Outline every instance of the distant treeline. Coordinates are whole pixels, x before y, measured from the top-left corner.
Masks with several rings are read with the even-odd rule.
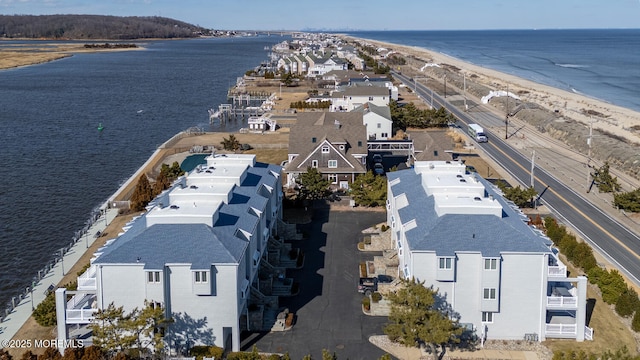
[[[0,15],[0,38],[59,39],[112,39],[123,40],[153,38],[190,38],[202,35],[209,35],[211,31],[201,27],[164,17],[125,17],[94,15]]]

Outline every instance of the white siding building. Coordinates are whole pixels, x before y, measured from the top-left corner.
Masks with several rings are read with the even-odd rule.
[[[592,338],[592,330],[586,326],[586,277],[567,278],[566,268],[559,260],[550,240],[538,230],[528,225],[528,218],[514,205],[503,198],[498,189],[474,173],[466,173],[464,164],[457,162],[433,161],[414,163],[416,168],[388,173],[388,220],[399,259],[399,275],[406,278],[415,278],[428,286],[433,285],[452,308],[459,320],[483,339],[536,339],[540,341],[553,337],[570,338],[580,341]]]
[[[366,127],[368,140],[387,140],[393,136],[392,129],[392,123],[391,114],[389,106],[377,106],[368,102],[354,109],[353,112],[363,112],[363,122]]]
[[[387,87],[369,86],[352,86],[347,88],[343,91],[335,91],[331,94],[332,102],[330,110],[334,112],[351,111],[356,108],[363,105],[368,102],[378,106],[388,106],[390,101],[390,91]]]
[[[165,315],[174,319],[164,338],[171,347],[199,344],[223,346],[230,344],[231,350],[238,351],[240,347],[240,317],[247,314],[247,301],[261,261],[266,258],[267,242],[281,216],[282,193],[279,166],[257,163],[254,155],[220,154],[209,156],[204,164],[177,181],[150,204],[146,213],[126,226],[123,233],[95,253],[88,271],[78,278],[78,291],[70,302],[65,302],[64,290],[57,290],[59,339],[64,339],[68,335],[66,324],[88,324],[97,308],[102,310],[111,303],[124,307],[125,311],[143,307],[145,300],[160,304],[165,311]]]

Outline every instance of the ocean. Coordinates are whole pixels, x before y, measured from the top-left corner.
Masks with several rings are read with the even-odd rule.
[[[214,131],[234,131],[243,125],[231,122],[227,128],[210,127],[206,110],[225,102],[227,89],[235,83],[236,79],[268,58],[264,48],[289,38],[263,37],[158,41],[142,43],[146,50],[77,55],[45,64],[0,71],[0,162],[4,167],[0,182],[0,312],[12,296],[25,289],[39,270],[54,258],[54,253],[70,242],[77,231],[82,229],[94,210],[143,164],[158,146],[178,132],[193,127]],[[354,32],[349,35],[406,45],[424,47],[479,65],[599,99],[640,111],[640,30],[521,30],[515,31],[414,31]],[[100,123],[105,127],[100,133],[97,128]]]
[[[242,124],[230,122],[227,128],[210,127],[207,110],[226,101],[227,89],[236,83],[236,79],[269,58],[264,48],[286,39],[279,36],[158,41],[140,43],[146,50],[87,54],[81,54],[49,63],[0,71],[0,161],[4,169],[0,182],[0,310],[3,314],[5,306],[11,298],[29,286],[34,275],[55,257],[54,253],[71,242],[75,232],[83,228],[95,209],[100,205],[145,162],[158,146],[180,131],[195,127],[210,131],[236,131]],[[97,130],[100,123],[104,128],[103,132]]]
[[[570,91],[640,112],[640,29],[582,29],[580,30],[510,30],[464,31],[369,31],[349,32],[351,36],[429,49],[480,66],[496,70],[564,90]]]

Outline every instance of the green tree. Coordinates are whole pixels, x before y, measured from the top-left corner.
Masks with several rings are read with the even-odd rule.
[[[229,134],[229,138],[223,138],[223,141],[221,141],[221,144],[225,150],[234,151],[239,149],[240,147],[240,143],[233,134]]]
[[[145,209],[145,208],[152,199],[153,195],[153,190],[147,177],[146,174],[142,174],[139,179],[135,189],[131,197],[131,208],[135,211],[141,211]]]
[[[164,315],[164,311],[161,307],[146,301],[144,307],[140,310],[136,308],[126,316],[127,320],[123,324],[126,332],[135,335],[135,347],[140,351],[153,351],[157,354],[161,352],[164,347],[163,336],[166,328],[170,322]]]
[[[57,322],[56,315],[55,292],[50,292],[40,304],[38,304],[32,314],[34,318],[38,324],[44,327],[54,326]]]
[[[113,356],[119,351],[130,349],[136,340],[136,336],[126,332],[126,323],[129,319],[122,306],[117,308],[112,302],[105,309],[101,309],[96,312],[93,320],[89,327],[93,333],[93,344],[106,351]]]
[[[447,345],[459,342],[459,337],[462,333],[463,329],[456,320],[450,319],[446,314],[442,312],[443,304],[436,304],[437,291],[430,287],[425,287],[423,282],[418,282],[414,279],[410,280],[405,279],[401,289],[387,296],[391,304],[391,312],[389,316],[389,323],[384,327],[384,331],[392,341],[398,342],[406,346],[417,346],[424,344],[430,348],[433,359],[439,359],[440,352],[444,353]],[[437,351],[440,346],[441,352]]]
[[[618,182],[617,177],[613,177],[610,173],[610,167],[607,161],[603,166],[595,170],[591,175],[594,182],[598,187],[598,191],[605,193],[616,192],[620,191],[621,186]]]
[[[522,208],[532,207],[532,201],[538,194],[536,190],[532,187],[526,188],[528,189],[523,189],[518,186],[514,188],[507,185],[503,182],[498,182],[498,187],[504,193],[505,198],[513,202],[518,206]]]
[[[372,171],[368,171],[367,173],[359,175],[356,177],[350,187],[350,193],[356,203],[361,206],[374,207],[384,205],[386,201],[387,193],[387,182],[385,177],[379,176],[375,176]]]
[[[315,168],[308,167],[306,172],[299,174],[295,181],[299,188],[298,193],[298,198],[302,200],[310,200],[321,199],[325,197],[328,191],[328,188],[330,184],[328,180],[323,177],[322,173]]]
[[[633,317],[631,325],[632,329],[636,332],[640,332],[640,311],[636,311]]]
[[[640,212],[640,188],[630,192],[622,193],[618,193],[614,194],[614,206],[618,208],[626,211],[635,212]]]
[[[617,314],[623,317],[630,317],[636,312],[640,310],[640,300],[638,297],[638,295],[634,289],[628,287],[620,296],[615,304],[615,310]]]
[[[162,164],[160,172],[165,174],[165,175],[169,181],[173,181],[186,172],[182,169],[177,161],[174,161],[170,167],[168,164]]]

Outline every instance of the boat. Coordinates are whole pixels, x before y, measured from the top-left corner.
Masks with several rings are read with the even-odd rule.
[[[99,132],[103,131],[104,127],[101,122],[100,124],[99,122],[98,128],[97,128]]]

